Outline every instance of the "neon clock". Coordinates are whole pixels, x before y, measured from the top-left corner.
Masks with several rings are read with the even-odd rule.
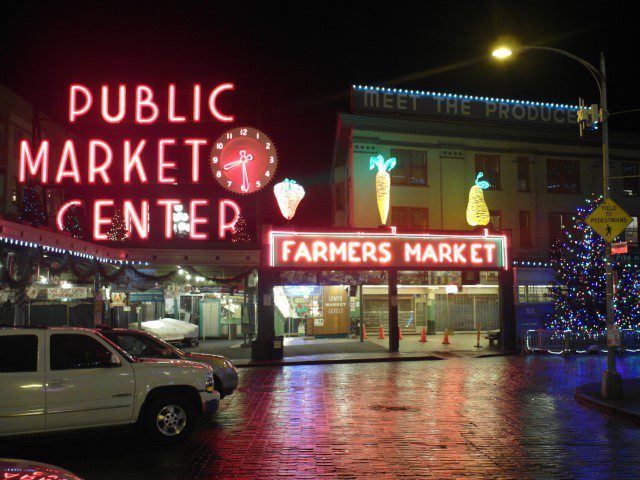
[[[248,194],[256,192],[267,185],[272,179],[277,167],[277,154],[274,144],[268,136],[259,130],[248,127],[239,127],[227,131],[216,141],[211,153],[210,162],[213,174],[217,182],[226,189],[232,192],[240,194]]]

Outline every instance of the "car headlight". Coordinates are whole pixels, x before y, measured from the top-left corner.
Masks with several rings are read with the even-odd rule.
[[[215,385],[213,373],[212,372],[208,372],[207,374],[205,386],[205,390],[211,394],[214,390],[214,385]]]

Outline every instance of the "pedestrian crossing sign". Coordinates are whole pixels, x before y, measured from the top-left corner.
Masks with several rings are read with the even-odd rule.
[[[607,198],[596,207],[586,219],[586,223],[598,233],[605,241],[610,242],[623,232],[628,225],[632,222],[632,218],[615,202],[611,199]]]

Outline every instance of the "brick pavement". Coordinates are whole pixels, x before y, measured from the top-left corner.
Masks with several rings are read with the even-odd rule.
[[[90,479],[165,479],[376,478],[477,478],[637,478],[640,470],[640,428],[581,406],[573,398],[573,387],[598,379],[605,357],[571,357],[513,356],[476,359],[456,358],[438,362],[422,362],[299,366],[279,368],[242,369],[240,389],[224,401],[214,422],[185,445],[167,452],[150,446],[140,437],[131,434],[91,435],[71,440],[13,445],[0,453],[58,464]],[[640,356],[621,359],[622,377],[640,376]]]

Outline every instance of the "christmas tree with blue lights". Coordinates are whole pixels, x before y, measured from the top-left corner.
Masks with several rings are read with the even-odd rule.
[[[40,194],[36,185],[27,185],[22,189],[19,216],[19,220],[34,227],[38,227],[47,223],[47,218],[41,200]]]
[[[589,333],[601,332],[605,329],[606,316],[605,275],[605,241],[584,222],[586,218],[601,201],[602,197],[592,196],[583,206],[579,207],[560,236],[554,243],[550,251],[550,259],[554,274],[554,281],[550,288],[550,295],[553,301],[553,310],[547,321],[547,327],[554,330],[568,330],[576,332]],[[616,292],[614,299],[615,321],[621,328],[637,328],[640,321],[640,279],[638,268],[633,265],[616,264],[613,255],[614,267],[617,275]]]

